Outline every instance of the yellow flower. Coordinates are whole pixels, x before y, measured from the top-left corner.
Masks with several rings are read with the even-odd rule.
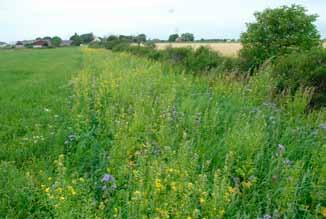
[[[139,200],[140,200],[141,196],[141,192],[139,191],[134,191],[132,196],[132,200],[136,201]]]
[[[250,188],[252,185],[253,184],[249,181],[246,181],[242,183],[245,188]]]
[[[326,207],[322,207],[321,209],[321,213],[325,218],[326,216]]]
[[[176,183],[175,182],[171,182],[171,189],[175,192],[177,190]]]
[[[45,190],[46,194],[47,193],[51,190],[50,189],[48,186]]]
[[[67,187],[70,192],[72,195],[76,195],[76,192],[72,186],[69,186]]]
[[[232,187],[228,187],[228,192],[231,194],[236,193],[237,189],[236,191],[236,188]]]
[[[106,207],[105,206],[103,202],[100,202],[99,209],[102,210]]]
[[[164,218],[168,218],[169,216],[169,215],[168,211],[164,210],[165,209],[156,208],[156,211]]]
[[[63,192],[62,191],[62,188],[60,187],[59,187],[55,190],[59,193]]]
[[[193,185],[190,181],[188,184],[188,189],[192,189],[193,187]]]
[[[160,179],[156,179],[155,182],[155,186],[158,191],[161,191],[162,190],[162,186],[161,181]]]
[[[199,200],[200,204],[201,204],[205,203],[205,199],[202,197],[201,196]]]
[[[61,201],[64,201],[65,199],[64,195],[63,197],[62,195],[60,198]]]

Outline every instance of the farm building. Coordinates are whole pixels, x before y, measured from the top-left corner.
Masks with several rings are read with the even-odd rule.
[[[42,48],[51,46],[51,42],[48,40],[36,40],[36,41],[32,43],[34,49],[35,48]]]
[[[61,47],[70,46],[72,45],[73,41],[71,40],[62,40],[60,44]]]

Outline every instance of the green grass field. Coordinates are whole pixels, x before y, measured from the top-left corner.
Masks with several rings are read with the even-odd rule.
[[[177,72],[171,67],[126,54],[112,53],[106,50],[68,48],[44,50],[14,50],[0,51],[0,218],[207,218],[321,218],[326,215],[326,159],[325,130],[319,127],[326,119],[326,109],[306,113],[305,108],[310,96],[309,91],[301,91],[293,97],[284,95],[278,98],[276,105],[272,97],[273,81],[266,70],[251,78],[249,82],[240,82],[226,76],[216,78],[196,77],[184,72]]]

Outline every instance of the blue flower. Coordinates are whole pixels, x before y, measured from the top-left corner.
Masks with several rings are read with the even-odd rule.
[[[104,174],[103,179],[102,177],[102,182],[106,183],[113,182],[111,183],[115,182],[115,179],[112,175],[108,174]]]

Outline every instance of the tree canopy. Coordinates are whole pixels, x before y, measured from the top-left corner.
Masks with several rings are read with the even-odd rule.
[[[80,36],[76,33],[74,35],[70,37],[70,40],[74,41],[72,43],[72,45],[77,46],[79,46],[82,42],[82,40]]]
[[[179,36],[178,34],[171,34],[168,39],[169,42],[175,42],[176,40]]]
[[[300,51],[307,50],[320,45],[320,36],[314,23],[316,21],[317,15],[308,15],[306,10],[303,6],[296,5],[284,6],[273,9],[265,9],[264,11],[255,13],[256,22],[247,24],[247,31],[241,35],[241,41],[243,48],[240,52],[240,56],[244,59],[248,69],[256,68],[268,59],[281,55],[290,53],[294,51]]]
[[[194,41],[194,35],[191,33],[183,33],[181,36],[182,41],[188,42],[189,41]]]
[[[94,36],[93,33],[88,33],[84,34],[80,35],[80,36],[82,43],[87,44],[93,41],[94,40]]]
[[[51,40],[52,45],[56,47],[59,47],[62,41],[62,39],[60,37],[56,36],[54,36]]]

